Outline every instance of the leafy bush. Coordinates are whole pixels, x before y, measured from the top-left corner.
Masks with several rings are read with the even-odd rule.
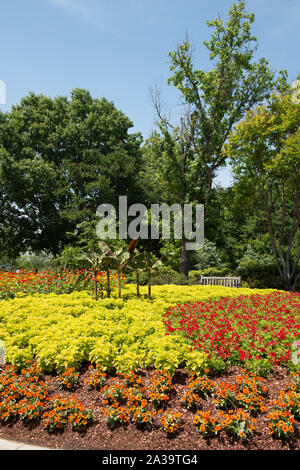
[[[241,276],[245,286],[252,288],[283,288],[282,282],[279,275],[277,266],[273,257],[268,255],[257,253],[250,247],[249,247],[244,255],[241,259],[237,268],[238,275]]]
[[[172,269],[170,266],[161,266],[157,272],[153,272],[151,280],[151,285],[166,285],[170,284],[179,285],[184,285],[189,284],[185,276]],[[140,285],[146,285],[148,280],[147,272],[140,272]],[[129,273],[126,277],[127,283],[135,283],[136,279],[135,277],[135,273]]]
[[[207,240],[205,240],[204,244],[200,249],[193,252],[191,257],[192,257],[191,261],[194,265],[197,270],[203,270],[207,268],[212,267],[216,268],[222,267],[222,262],[215,244]]]
[[[53,267],[54,261],[54,256],[51,254],[44,251],[39,252],[28,252],[23,254],[15,260],[15,265],[22,270],[32,270],[30,269],[39,270],[44,270],[49,269]]]

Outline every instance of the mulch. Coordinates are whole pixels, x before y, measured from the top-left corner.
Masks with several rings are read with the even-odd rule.
[[[44,376],[49,380],[49,388],[51,395],[75,396],[87,407],[93,409],[95,418],[95,423],[89,427],[84,434],[72,431],[69,424],[65,431],[49,433],[41,423],[31,427],[24,425],[21,420],[5,425],[0,423],[0,438],[49,447],[53,449],[80,450],[196,450],[299,450],[299,438],[295,437],[287,440],[273,438],[269,433],[267,425],[267,413],[259,414],[257,418],[255,435],[245,443],[230,437],[223,430],[217,438],[202,439],[197,431],[193,421],[195,413],[184,408],[181,402],[189,376],[186,370],[179,369],[173,379],[174,388],[167,409],[171,411],[178,411],[182,413],[182,425],[177,435],[170,437],[160,429],[159,414],[155,416],[152,430],[140,430],[133,424],[116,428],[112,430],[108,428],[105,417],[101,411],[103,398],[101,392],[89,389],[84,381],[92,372],[86,367],[81,372],[79,385],[72,391],[60,391],[55,376]],[[278,399],[280,390],[286,390],[291,378],[285,369],[278,366],[275,370],[275,374],[267,378],[265,383],[269,390],[268,396],[265,400],[267,407],[271,400]],[[221,376],[213,379],[217,382],[225,381],[234,385],[237,375],[242,375],[240,367],[230,367],[228,371]],[[147,387],[150,383],[154,370],[139,371],[143,379],[143,384]],[[202,400],[202,410],[216,410],[211,400]],[[300,430],[298,426],[298,437]]]

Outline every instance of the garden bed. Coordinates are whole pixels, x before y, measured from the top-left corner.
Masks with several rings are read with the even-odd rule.
[[[296,435],[299,430],[299,421],[295,426],[294,436],[288,439],[280,439],[272,437],[269,432],[267,415],[272,407],[271,402],[279,398],[280,392],[288,389],[291,379],[285,368],[276,365],[274,375],[267,377],[264,382],[264,386],[268,388],[268,395],[263,399],[267,410],[257,415],[254,434],[245,443],[240,439],[231,437],[223,428],[217,437],[201,438],[193,421],[198,412],[185,409],[182,400],[188,386],[190,373],[183,369],[178,369],[172,380],[172,388],[170,392],[170,398],[163,411],[181,413],[179,431],[173,435],[167,433],[161,429],[160,419],[162,415],[157,408],[153,417],[153,425],[151,429],[141,430],[133,422],[110,429],[107,424],[107,418],[102,410],[105,400],[104,391],[89,388],[86,381],[96,373],[87,367],[82,368],[79,377],[79,383],[72,390],[60,390],[57,376],[53,375],[42,376],[48,380],[47,385],[50,398],[59,395],[66,398],[75,396],[85,407],[93,410],[95,421],[87,427],[86,432],[75,432],[68,423],[64,430],[49,432],[45,429],[43,421],[39,421],[35,424],[25,424],[19,418],[5,424],[0,424],[0,437],[12,440],[49,447],[53,449],[126,450],[233,450],[241,449],[256,450],[299,450],[299,442]],[[227,372],[218,377],[210,377],[217,384],[225,382],[231,385],[237,384],[237,377],[243,375],[242,369],[237,366],[231,366]],[[138,375],[142,381],[142,386],[149,390],[153,381],[154,370],[139,370]],[[211,396],[200,400],[200,409],[204,411],[210,410],[215,417],[218,412]],[[120,378],[110,374],[105,383],[113,383]]]

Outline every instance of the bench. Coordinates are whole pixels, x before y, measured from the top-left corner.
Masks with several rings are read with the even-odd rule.
[[[200,284],[205,285],[215,285],[240,288],[241,284],[241,277],[214,277],[210,276],[210,277],[205,276],[201,276]]]

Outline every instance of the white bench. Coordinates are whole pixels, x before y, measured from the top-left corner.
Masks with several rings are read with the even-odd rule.
[[[208,276],[210,277],[205,276],[201,276],[200,284],[205,285],[215,285],[240,288],[241,284],[241,277],[218,277]]]

